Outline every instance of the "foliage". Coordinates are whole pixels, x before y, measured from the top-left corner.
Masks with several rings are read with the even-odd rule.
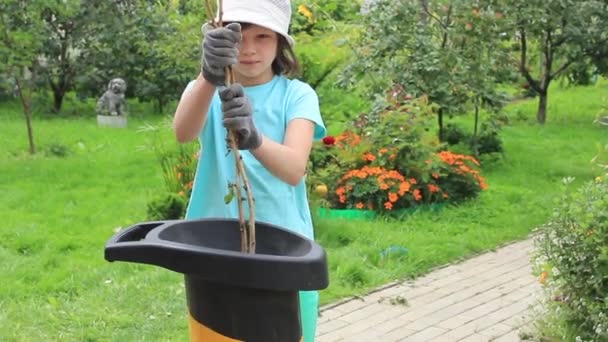
[[[582,1],[574,0],[537,0],[529,1],[507,0],[500,3],[506,14],[502,23],[503,29],[509,36],[514,37],[513,45],[518,54],[515,58],[518,70],[526,80],[528,85],[539,97],[537,119],[538,123],[545,123],[547,115],[547,99],[549,86],[554,79],[569,73],[577,81],[583,80],[587,77],[576,76],[576,70],[587,70],[592,63],[600,70],[604,70],[608,53],[606,32],[608,32],[608,5],[605,1],[591,0]],[[539,64],[532,52],[535,46],[539,52]],[[577,69],[570,69],[573,65]]]
[[[329,188],[326,204],[335,208],[351,208],[375,210],[381,212],[412,207],[423,204],[438,203],[447,200],[457,202],[475,195],[486,186],[477,169],[478,162],[470,156],[455,155],[447,151],[436,153],[440,146],[436,138],[429,129],[437,106],[429,105],[426,98],[416,99],[402,92],[402,87],[390,91],[385,107],[376,112],[361,115],[349,128],[337,137],[327,136],[313,150],[311,160],[311,185],[318,189],[319,184]]]
[[[580,189],[565,193],[554,210],[551,220],[540,228],[541,233],[536,241],[537,251],[535,258],[536,264],[535,268],[545,286],[546,295],[549,300],[549,313],[563,318],[562,323],[570,328],[566,331],[574,332],[577,341],[599,341],[608,339],[608,183],[605,174],[583,185]],[[574,336],[559,336],[565,340],[574,339]]]
[[[498,153],[503,152],[503,144],[499,134],[500,127],[491,118],[481,124],[481,130],[477,136],[467,132],[459,125],[451,123],[446,125],[444,131],[444,140],[448,146],[452,147],[456,145],[460,145],[465,147],[465,152],[473,155],[479,157],[485,154]]]
[[[200,51],[200,25],[204,19],[195,8],[202,8],[200,1],[172,1],[168,3],[139,0],[129,2],[115,1],[91,1],[69,0],[58,2],[35,0],[31,1],[18,10],[34,17],[39,27],[20,25],[23,36],[16,36],[27,46],[27,36],[35,37],[39,41],[32,53],[41,58],[31,59],[17,50],[5,49],[12,58],[25,57],[39,69],[41,77],[37,86],[49,88],[53,94],[53,111],[59,112],[63,104],[63,98],[69,91],[77,90],[81,97],[100,97],[111,78],[120,77],[128,81],[127,97],[135,96],[144,101],[155,100],[158,110],[162,111],[169,101],[178,99],[184,85],[197,74]],[[17,13],[9,8],[2,13]],[[2,6],[11,6],[12,0]]]
[[[191,194],[199,152],[197,142],[182,144],[175,142],[174,146],[168,147],[160,133],[165,133],[170,130],[170,126],[166,121],[158,125],[152,125],[148,124],[142,127],[139,131],[150,134],[146,147],[153,151],[161,168],[163,178],[166,189],[170,194],[174,194],[183,198],[187,203]]]
[[[44,37],[42,26],[39,20],[44,8],[38,1],[28,5],[24,2],[15,0],[0,1],[0,78],[10,78],[11,82],[0,82],[0,86],[8,86],[12,88],[9,92],[15,91],[20,99],[22,106],[27,128],[30,154],[34,154],[36,150],[31,122],[32,100],[38,78],[38,51],[43,45],[42,37]]]
[[[292,2],[293,12],[290,30],[292,34],[297,34],[303,32],[313,35],[321,34],[329,30],[334,26],[336,21],[343,22],[352,21],[356,19],[360,6],[358,1],[322,0],[296,0]]]
[[[176,2],[164,3],[160,2],[152,3],[142,0],[109,18],[107,22],[98,25],[98,33],[95,37],[94,49],[88,51],[88,68],[78,77],[80,93],[87,96],[98,96],[112,77],[120,76],[126,80],[128,85],[127,96],[134,96],[143,101],[155,101],[157,112],[162,112],[170,101],[178,99],[186,83],[198,74],[198,62],[200,58],[200,26],[204,21],[203,10],[196,11],[192,8],[202,8],[202,3],[180,5]]]
[[[147,219],[152,221],[159,220],[172,220],[183,219],[186,212],[186,200],[181,196],[174,193],[167,193],[162,195],[161,195],[151,201],[147,205]]]
[[[464,2],[434,2],[424,5],[416,1],[384,1],[377,1],[363,18],[360,38],[355,43],[356,58],[343,75],[342,84],[348,85],[363,81],[373,94],[380,94],[388,87],[401,84],[414,96],[428,96],[429,101],[439,106],[438,117],[439,134],[442,138],[443,114],[462,114],[472,107],[486,107],[492,110],[499,110],[504,104],[495,85],[507,62],[502,52],[505,38],[495,23],[503,15],[488,4],[482,7]]]

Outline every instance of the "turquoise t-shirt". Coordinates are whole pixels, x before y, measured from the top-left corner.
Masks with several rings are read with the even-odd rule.
[[[234,154],[227,154],[226,131],[222,124],[221,102],[216,91],[211,102],[207,120],[199,136],[201,146],[201,150],[191,196],[185,219],[208,218],[238,218],[238,205],[236,197],[229,204],[225,204],[224,198],[228,191],[228,183],[236,180]],[[258,131],[276,142],[283,143],[287,126],[291,120],[298,118],[306,119],[315,123],[314,139],[318,140],[325,136],[326,130],[320,112],[318,98],[314,90],[307,84],[298,80],[291,80],[278,75],[265,84],[243,88],[254,110],[253,119]],[[255,209],[256,221],[268,222],[314,239],[312,223],[304,177],[295,187],[272,175],[249,151],[240,151],[255,201]],[[244,201],[245,212],[248,217],[248,203]],[[193,82],[189,83],[184,92],[191,90]]]

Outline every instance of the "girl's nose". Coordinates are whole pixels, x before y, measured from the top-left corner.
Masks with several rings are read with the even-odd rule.
[[[254,45],[244,39],[240,42],[240,47],[239,45],[240,50],[240,54],[245,55],[250,55],[255,54],[255,50]]]

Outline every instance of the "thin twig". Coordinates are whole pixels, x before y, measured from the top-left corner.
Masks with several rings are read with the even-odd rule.
[[[239,225],[241,236],[241,252],[255,253],[255,208],[250,185],[237,144],[237,136],[232,130],[228,130],[228,144],[234,155],[236,167],[236,176],[237,178],[235,182],[239,216]],[[206,0],[205,2],[208,13],[214,27],[219,27],[223,26],[222,15],[223,17],[223,1],[219,0],[218,15],[218,21],[215,23],[215,12],[211,4],[211,0]],[[246,193],[249,209],[249,219],[248,226],[245,224],[243,202],[243,198],[241,194],[241,180]],[[235,82],[235,76],[231,66],[226,67],[226,86],[229,86]]]

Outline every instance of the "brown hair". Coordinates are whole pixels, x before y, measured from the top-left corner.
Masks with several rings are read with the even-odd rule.
[[[278,35],[279,40],[277,50],[277,56],[272,64],[272,68],[275,74],[279,75],[283,74],[287,76],[296,76],[300,71],[300,67],[295,53],[285,37],[279,34]]]
[[[272,64],[272,69],[274,74],[278,75],[295,76],[299,74],[300,70],[300,66],[295,53],[293,49],[287,40],[284,36],[275,32],[278,37],[277,52],[276,57]],[[254,24],[248,23],[240,23],[242,31],[243,31]],[[230,23],[226,22],[223,24],[226,25]]]

